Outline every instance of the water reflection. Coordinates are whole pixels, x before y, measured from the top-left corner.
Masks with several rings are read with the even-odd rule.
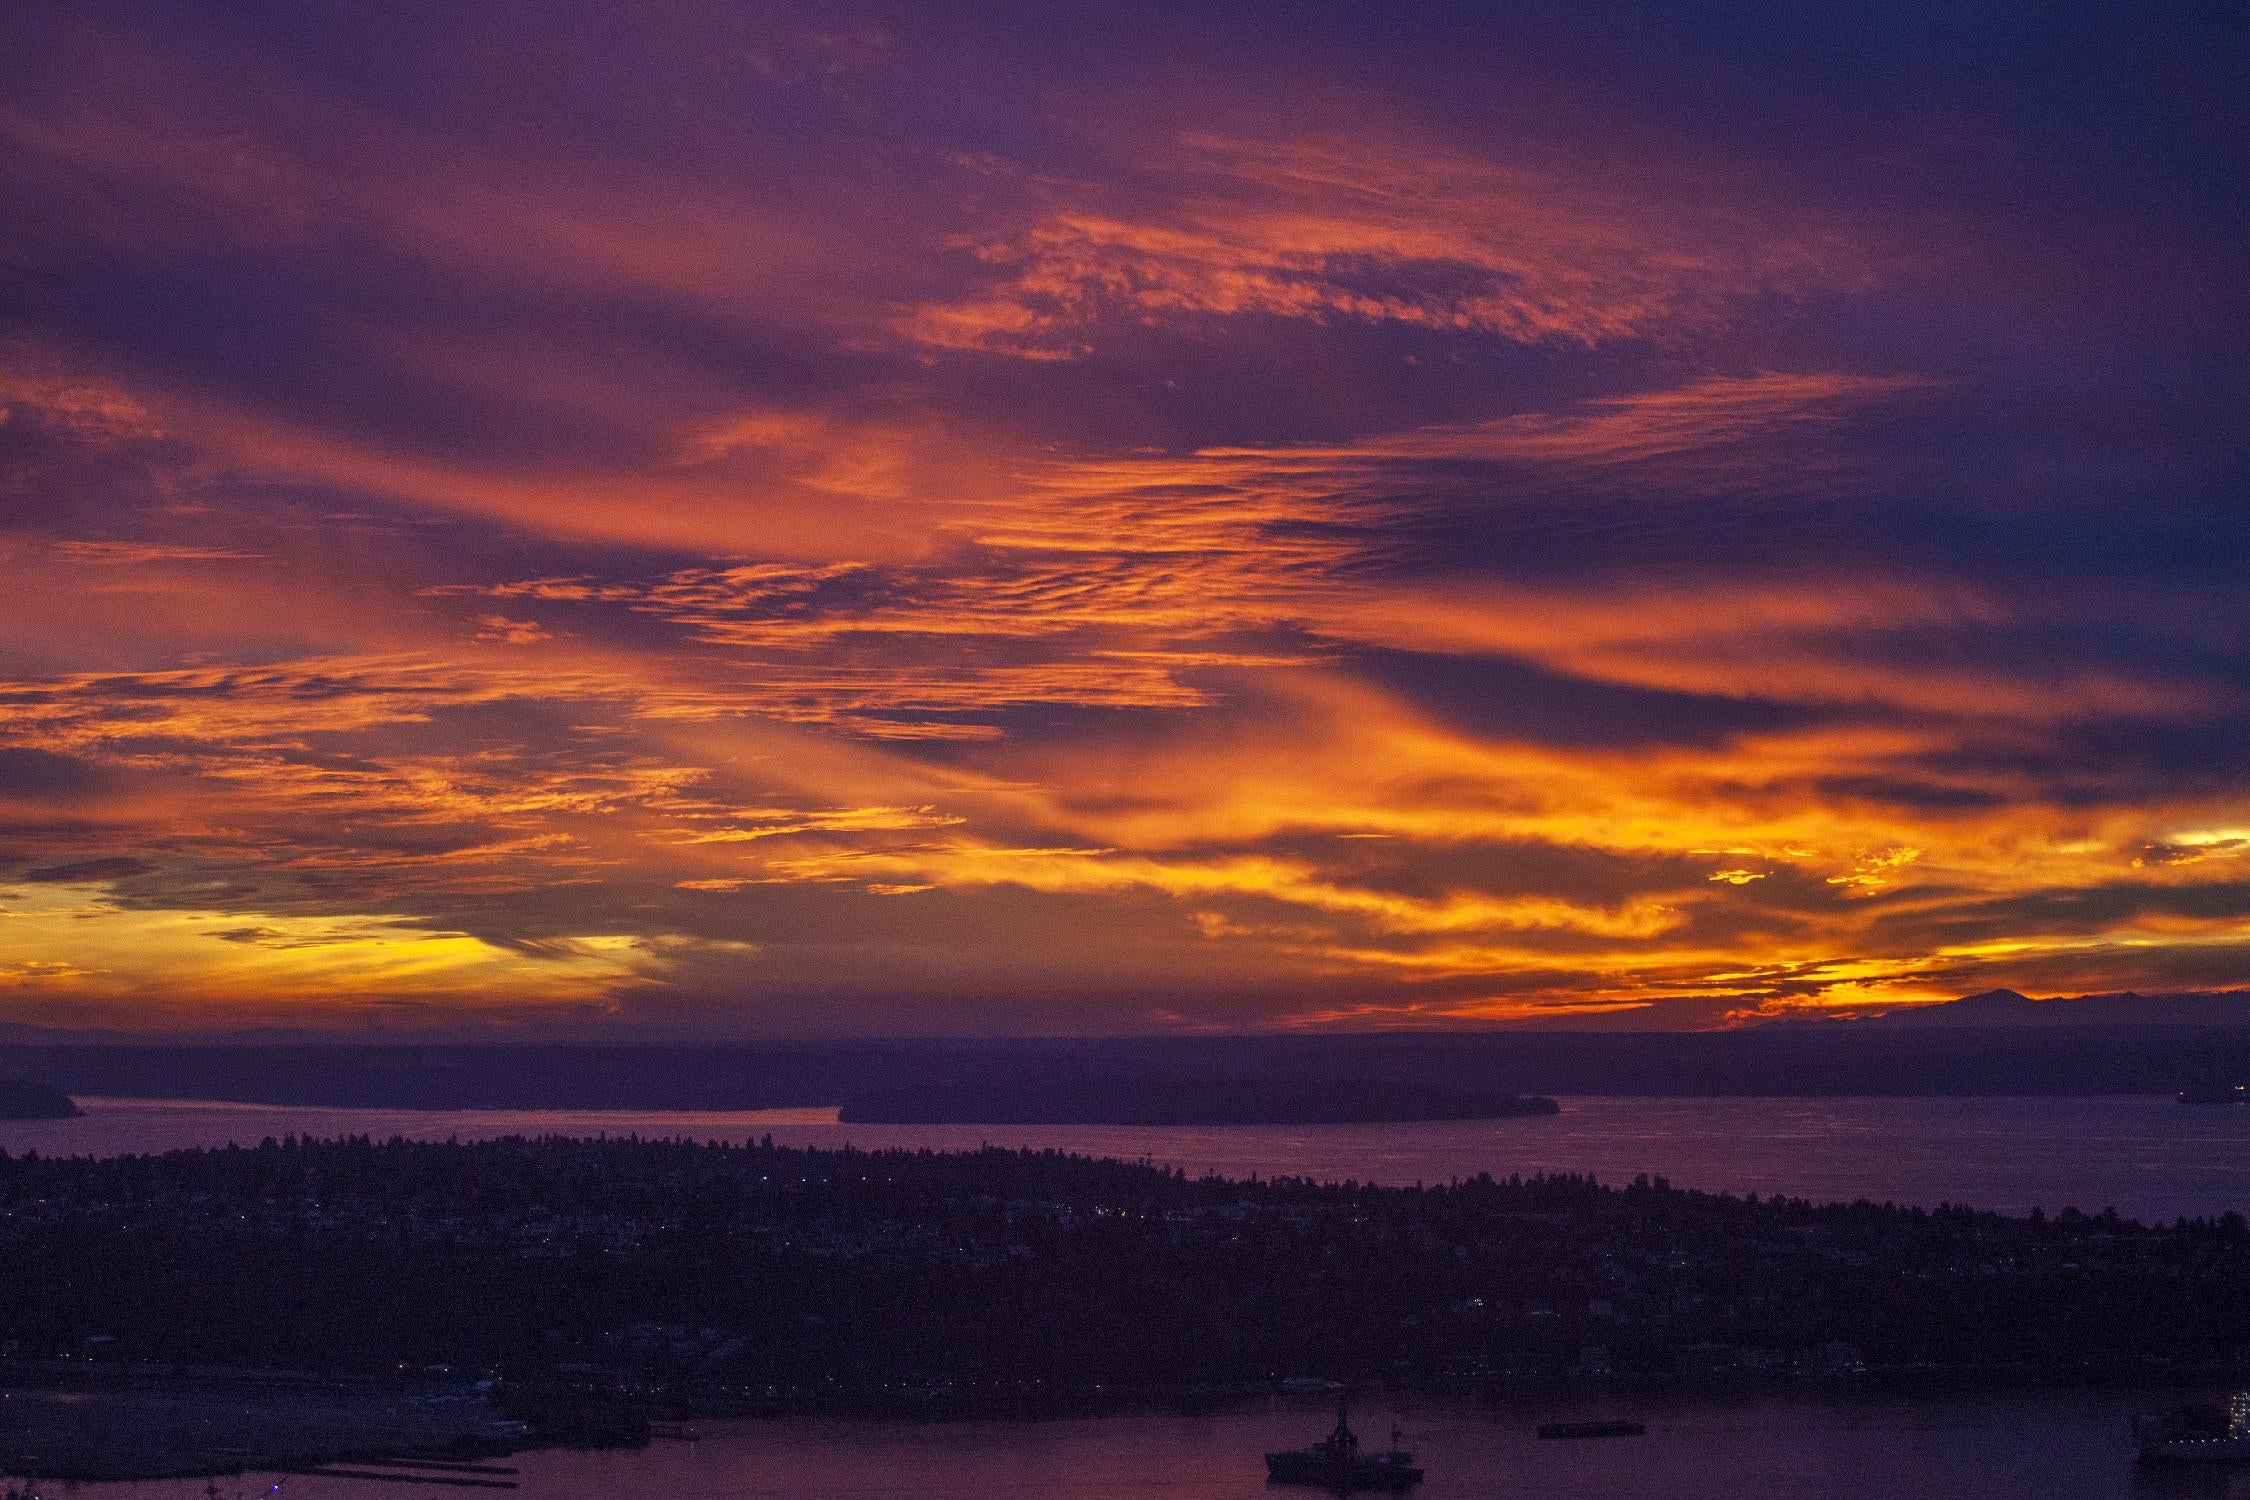
[[[1497,1406],[1413,1399],[1362,1402],[1360,1426],[1387,1431],[1394,1417],[1430,1471],[1423,1500],[1525,1495],[1550,1500],[1798,1500],[1809,1495],[1849,1500],[2183,1497],[2250,1500],[2250,1471],[2153,1470],[2136,1467],[2126,1435],[2126,1414],[2159,1396],[2110,1392],[1991,1398],[1619,1397],[1561,1405],[1523,1402]],[[1267,1487],[1260,1456],[1266,1448],[1299,1444],[1331,1418],[1319,1401],[1278,1401],[1254,1409],[1202,1416],[1146,1415],[1035,1423],[891,1424],[795,1421],[700,1424],[701,1441],[661,1441],[639,1453],[529,1453],[517,1457],[524,1500],[570,1497],[660,1500],[1123,1500],[1162,1496],[1191,1500],[1283,1500],[1300,1492]],[[1534,1437],[1539,1420],[1623,1415],[1648,1423],[1647,1437],[1560,1443]],[[370,1485],[305,1475],[288,1482],[291,1500],[369,1500]],[[81,1487],[99,1500],[189,1500],[201,1486],[180,1484]],[[375,1499],[419,1494],[413,1485],[374,1486]]]

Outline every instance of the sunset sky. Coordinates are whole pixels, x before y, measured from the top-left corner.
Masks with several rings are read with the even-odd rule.
[[[1701,1027],[1808,1008],[1868,1009],[2006,985],[2038,995],[2250,985],[2250,105],[2250,23],[2240,6],[1056,6],[422,5],[289,2],[202,7],[18,3],[0,29],[0,1021],[172,1031],[260,1026],[688,1037],[1068,1033],[1579,1020]]]

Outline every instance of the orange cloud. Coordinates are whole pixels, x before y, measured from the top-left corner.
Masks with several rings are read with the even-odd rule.
[[[1809,78],[1788,132],[1704,118],[1624,72],[1506,78],[1505,109],[1457,111],[1423,40],[1368,32],[1334,55],[1387,59],[1342,83],[1226,19],[1223,87],[1175,52],[1087,47],[1066,109],[1034,52],[970,18],[880,32],[729,13],[648,18],[623,56],[562,23],[530,54],[482,21],[356,32],[375,58],[347,80],[297,33],[190,15],[129,26],[60,11],[0,22],[39,63],[0,109],[0,279],[26,294],[0,365],[0,999],[7,1016],[219,1018],[687,1014],[714,1030],[1440,1023],[1677,1002],[1745,1018],[1984,987],[2239,982],[2250,823],[2239,763],[2250,630],[2225,503],[2240,447],[2212,332],[2235,256],[2168,205],[2209,194],[2146,183],[2129,216],[2059,234],[2020,204],[2116,199],[1982,113],[2012,108],[2005,88],[1946,109],[1943,142],[1825,115]],[[2038,193],[1993,193],[1998,160],[2040,170]]]
[[[1109,193],[1088,185],[1055,185],[1044,211],[1017,235],[971,239],[965,246],[995,274],[976,296],[918,306],[899,321],[902,333],[921,344],[1054,360],[1082,351],[1112,320],[1243,315],[1398,324],[1526,342],[1596,343],[1629,338],[1676,336],[1726,320],[1735,299],[1868,285],[1902,257],[1875,255],[1863,228],[1799,212],[1794,223],[1776,224],[1776,210],[1733,193],[1697,197],[1691,184],[1671,186],[1662,212],[1652,212],[1650,183],[1614,186],[1615,174],[1474,160],[1433,146],[1348,138],[1272,140],[1187,133],[1143,163],[1145,201],[1104,208]]]

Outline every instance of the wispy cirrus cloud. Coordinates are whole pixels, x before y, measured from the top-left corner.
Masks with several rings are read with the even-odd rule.
[[[1857,290],[1909,269],[1906,247],[1871,244],[1871,227],[1816,212],[1745,201],[1739,187],[1672,171],[1662,185],[1563,161],[1535,167],[1469,157],[1436,145],[1348,137],[1244,138],[1193,131],[1148,154],[1122,183],[1050,182],[1035,191],[1027,224],[1013,234],[965,238],[960,247],[990,271],[973,296],[915,307],[899,324],[906,336],[933,346],[1047,359],[1072,358],[1121,321],[1248,316],[1397,325],[1528,343],[1581,344],[1686,337],[1725,324],[1740,304],[1762,297]]]

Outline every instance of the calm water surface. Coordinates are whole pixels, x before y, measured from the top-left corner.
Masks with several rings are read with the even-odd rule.
[[[1403,1184],[1494,1172],[1575,1171],[1620,1183],[1643,1171],[1688,1187],[1839,1200],[1866,1197],[1926,1205],[1954,1202],[2013,1212],[2074,1206],[2144,1218],[2250,1209],[2250,1108],[2186,1107],[2155,1097],[2008,1099],[1567,1099],[1559,1117],[1473,1122],[1303,1127],[939,1127],[838,1124],[832,1111],[718,1112],[333,1110],[183,1101],[87,1099],[83,1119],[0,1124],[0,1150],[105,1155],[239,1143],[288,1134],[477,1139],[512,1133],[633,1134],[740,1142],[769,1134],[784,1145],[973,1149],[983,1143],[1062,1148],[1235,1176],[1291,1174]]]
[[[1653,1401],[1571,1409],[1569,1415],[1630,1414],[1650,1424],[1646,1438],[1572,1442],[1538,1442],[1531,1427],[1556,1411],[1367,1403],[1355,1419],[1364,1436],[1381,1437],[1395,1418],[1430,1472],[1423,1500],[1536,1496],[1543,1500],[1768,1500],[1834,1497],[1838,1500],[2005,1500],[2110,1497],[2247,1500],[2250,1474],[2139,1472],[2124,1437],[2134,1398],[2113,1394],[2001,1400],[1836,1400]],[[1260,1500],[1320,1492],[1267,1487],[1260,1452],[1317,1438],[1328,1418],[1315,1403],[1276,1406],[1209,1417],[1115,1416],[1083,1421],[909,1425],[782,1421],[762,1424],[701,1424],[701,1441],[660,1441],[642,1453],[529,1453],[516,1456],[524,1499],[744,1500],[1016,1500]],[[283,1493],[297,1500],[368,1500],[371,1490],[421,1500],[414,1484],[375,1485],[292,1477]],[[100,1500],[184,1500],[201,1492],[198,1483],[81,1486]]]

